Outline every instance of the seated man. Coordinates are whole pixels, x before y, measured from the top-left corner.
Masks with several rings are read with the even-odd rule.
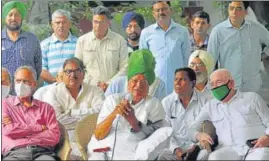
[[[148,95],[149,85],[151,85],[155,79],[154,68],[155,60],[146,58],[151,54],[149,50],[137,50],[135,54],[137,55],[136,59],[129,59],[128,74],[128,93],[114,94],[106,98],[103,106],[98,118],[95,132],[88,145],[89,160],[102,160],[106,159],[111,160],[121,160],[119,159],[131,160],[135,158],[136,147],[139,142],[151,135],[154,131],[162,126],[162,122],[165,116],[165,113],[159,100]],[[110,153],[100,153],[100,148],[104,148],[108,147],[106,151],[112,152]]]
[[[3,160],[56,160],[55,157],[54,146],[59,143],[60,137],[60,131],[56,117],[55,112],[51,105],[48,104],[35,99],[33,99],[32,95],[37,85],[37,76],[35,71],[32,67],[26,66],[22,66],[17,69],[15,73],[15,91],[18,96],[11,96],[6,99],[2,100],[2,148]]]
[[[34,93],[33,97],[36,99],[43,101],[44,99],[47,95],[47,91],[58,84],[58,83],[63,81],[62,78],[63,80],[62,76],[63,78],[63,70],[64,69],[60,68],[56,76],[56,82],[52,84],[47,85],[40,88]]]
[[[126,93],[127,91],[127,87],[128,81],[127,76],[121,76],[112,81],[111,83],[108,87],[105,93],[106,98],[107,97],[111,94],[118,93]],[[152,96],[160,100],[162,100],[167,94],[164,83],[161,79],[157,78],[155,78],[153,83],[149,86],[149,90],[148,95]],[[151,53],[152,52],[146,52],[144,53],[149,55],[143,56],[147,64],[148,61],[152,61],[153,58],[155,62],[155,59]],[[129,59],[137,59],[138,56],[142,56],[143,55],[139,54],[141,52],[133,52],[130,57]],[[155,68],[155,64],[153,67],[153,71]],[[139,59],[141,59],[140,57]]]
[[[174,132],[173,136],[172,136],[169,149],[164,149],[162,153],[159,156],[158,160],[182,160],[183,156],[182,155],[187,152],[191,152],[194,147],[194,142],[192,142],[187,134],[187,130],[189,126],[193,123],[198,115],[203,109],[203,105],[208,101],[206,97],[201,93],[197,92],[194,88],[196,84],[196,75],[194,71],[190,68],[180,68],[175,70],[174,87],[174,92],[166,97],[162,100],[162,104],[166,113],[165,121],[173,128]],[[206,160],[208,156],[207,150],[201,150],[197,158],[199,160]]]
[[[203,120],[211,120],[214,126],[215,126],[218,137],[219,146],[209,156],[209,160],[268,160],[269,156],[269,109],[259,95],[253,92],[241,92],[235,89],[235,82],[230,73],[227,69],[220,69],[212,72],[210,79],[211,89],[215,99],[210,100],[205,106],[204,109],[197,118],[194,125],[190,130],[190,134],[195,141],[213,143],[212,139],[208,134],[196,132]],[[251,142],[253,148],[248,147],[247,143],[245,142],[250,139],[257,139]]]
[[[104,94],[101,88],[84,83],[83,82],[85,71],[85,67],[82,61],[74,57],[69,59],[64,62],[63,67],[63,82],[59,83],[50,89],[46,94],[45,101],[53,106],[55,110],[57,119],[63,124],[68,131],[72,149],[71,158],[72,160],[77,159],[82,155],[77,150],[75,141],[75,127],[77,122],[85,117],[90,114],[100,113],[99,112],[102,106],[104,98]]]
[[[2,99],[7,98],[9,95],[10,90],[11,86],[11,82],[12,82],[10,73],[9,72],[7,69],[2,67],[1,72],[2,70],[1,77],[1,87]]]

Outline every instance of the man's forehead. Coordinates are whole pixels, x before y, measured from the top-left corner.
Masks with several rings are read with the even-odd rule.
[[[202,22],[203,21],[207,22],[207,19],[205,18],[196,17],[192,19],[194,20],[192,21],[198,22]]]
[[[134,19],[130,21],[129,25],[133,25],[138,24],[136,20]]]
[[[198,57],[196,57],[192,59],[191,63],[203,63],[203,61]]]
[[[107,20],[107,17],[104,15],[94,15],[93,18],[93,20],[98,21],[103,21]]]
[[[78,67],[77,63],[73,62],[68,62],[70,63],[66,64],[65,69],[73,69],[78,68]]]
[[[15,13],[19,13],[20,15],[20,13],[17,8],[15,8],[11,9],[8,13],[9,14]]]
[[[234,1],[230,3],[229,2],[229,6],[238,7],[244,7],[244,5],[242,1]]]

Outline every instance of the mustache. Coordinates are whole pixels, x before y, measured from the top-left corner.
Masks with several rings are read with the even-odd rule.
[[[158,15],[161,16],[166,16],[166,15],[162,13],[163,14]]]

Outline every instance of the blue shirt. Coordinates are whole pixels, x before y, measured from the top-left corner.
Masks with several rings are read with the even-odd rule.
[[[19,36],[17,40],[15,42],[11,40],[7,34],[6,30],[2,30],[2,50],[1,48],[2,53],[1,58],[2,56],[2,67],[4,67],[8,69],[11,75],[12,79],[13,79],[16,69],[21,66],[27,65],[33,67],[36,71],[38,79],[39,77],[41,72],[42,66],[42,59],[40,45],[38,38],[32,33],[30,32],[26,32],[22,31]],[[14,90],[12,87],[11,93],[15,95]]]
[[[172,19],[170,25],[167,31],[164,31],[157,23],[153,24],[142,30],[142,31],[139,43],[139,49],[148,49],[152,52],[156,62],[155,74],[161,79],[165,82],[168,95],[173,91],[173,87],[174,73],[177,68],[187,67],[187,63],[190,55],[190,42],[188,29],[176,23]]]
[[[41,42],[42,56],[42,68],[48,71],[52,76],[56,76],[60,68],[62,68],[64,61],[67,59],[74,57],[76,47],[77,37],[73,36],[70,32],[69,35],[67,39],[63,41],[59,40],[54,34],[50,37],[46,39]]]
[[[261,77],[259,72],[260,70],[261,57],[262,49],[261,45],[264,44],[268,47],[269,45],[269,33],[264,26],[263,27],[260,23],[249,20],[245,20],[245,23],[238,29],[233,27],[229,20],[229,19],[219,24],[213,28],[209,38],[208,47],[208,52],[212,54],[214,60],[219,62],[219,67],[228,69],[231,73],[235,81],[236,88],[240,89],[241,91],[246,92],[250,91],[254,92],[258,91],[262,83]]]

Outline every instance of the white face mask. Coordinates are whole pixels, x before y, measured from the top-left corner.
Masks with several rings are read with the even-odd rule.
[[[2,95],[2,99],[6,98],[8,95],[10,91],[10,86],[2,85],[2,91],[1,89]]]
[[[26,97],[31,95],[32,93],[32,87],[28,85],[23,83],[22,81],[21,83],[15,84],[15,91],[17,95],[17,96],[22,97]]]

